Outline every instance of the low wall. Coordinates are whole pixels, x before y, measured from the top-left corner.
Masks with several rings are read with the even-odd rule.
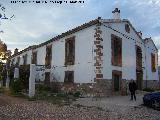
[[[156,90],[160,90],[160,81],[158,80],[143,80],[143,89],[146,88],[150,88]]]
[[[120,83],[120,90],[115,92],[114,90],[114,86],[113,86],[114,84],[112,80],[110,79],[99,79],[94,81],[96,82],[94,83],[81,83],[83,84],[77,83],[64,83],[62,82],[57,84],[61,91],[67,92],[71,91],[70,92],[80,91],[86,95],[89,96],[105,96],[122,95],[126,95],[130,94],[129,89],[129,85],[128,87],[130,80],[128,80],[122,79]],[[160,89],[160,82],[155,80],[148,80],[147,83],[147,88],[156,89],[154,90],[159,89]],[[143,87],[142,87],[143,89],[146,88],[146,81],[143,81]],[[55,87],[53,82],[51,82],[50,85],[51,87]]]

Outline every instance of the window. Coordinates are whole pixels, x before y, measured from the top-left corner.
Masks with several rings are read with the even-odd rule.
[[[74,71],[65,71],[65,75],[64,82],[67,83],[74,83]]]
[[[136,47],[136,68],[138,71],[142,71],[142,52],[141,47],[137,46]]]
[[[46,68],[51,68],[51,64],[52,56],[52,45],[50,45],[46,47],[46,53],[45,62]]]
[[[65,65],[74,65],[75,57],[75,37],[69,37],[71,38],[67,38],[65,41]]]
[[[27,65],[27,55],[26,53],[23,57],[23,65]]]
[[[20,55],[17,59],[17,61],[16,65],[19,65],[20,63]]]
[[[32,55],[32,64],[37,64],[37,51],[35,52],[33,52]]]
[[[125,24],[125,31],[128,33],[130,33],[130,28],[128,24]]]
[[[156,72],[156,63],[155,54],[151,53],[151,64],[152,72]]]
[[[122,66],[122,39],[112,34],[111,37],[111,41],[112,55],[112,59],[111,62],[112,60],[112,65],[117,66]]]

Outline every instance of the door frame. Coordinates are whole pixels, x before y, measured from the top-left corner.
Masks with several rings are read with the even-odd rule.
[[[136,71],[136,80],[137,88],[138,90],[142,90],[143,86],[143,71]],[[138,79],[138,74],[141,75],[140,79]],[[140,87],[139,84],[138,83],[140,83]]]
[[[112,72],[112,91],[116,92],[120,92],[121,91],[121,87],[122,75],[122,71],[114,70]],[[114,82],[114,75],[119,75],[120,76],[119,85],[119,90],[117,91],[115,91]]]

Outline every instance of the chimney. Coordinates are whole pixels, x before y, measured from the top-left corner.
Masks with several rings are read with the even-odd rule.
[[[142,39],[142,32],[140,31],[141,32],[137,32]]]
[[[120,10],[117,8],[116,7],[114,11],[112,11],[113,17],[113,19],[120,19]]]
[[[18,53],[18,49],[17,48],[14,50],[14,54],[17,54]]]

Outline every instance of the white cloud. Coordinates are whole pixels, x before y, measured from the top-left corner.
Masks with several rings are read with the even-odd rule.
[[[8,13],[10,13],[9,9],[10,10],[12,10],[16,17],[13,21],[5,22],[3,22],[2,28],[4,29],[5,33],[1,35],[2,40],[6,41],[8,43],[13,42],[17,43],[17,47],[21,47],[18,43],[20,42],[25,43],[27,40],[28,44],[28,45],[32,45],[34,43],[39,43],[50,39],[56,35],[66,31],[83,23],[87,21],[81,22],[82,19],[86,19],[88,22],[87,18],[94,13],[88,12],[93,9],[92,8],[88,9],[88,6],[86,6],[87,3],[89,6],[90,0],[86,0],[86,4],[83,4],[83,8],[82,5],[50,5],[52,4],[44,5],[21,5],[21,7],[17,4],[13,5],[6,3],[8,9]],[[9,48],[12,49],[15,47],[10,44]],[[88,14],[88,17],[83,15],[85,14],[83,13]],[[78,8],[81,7],[80,9]],[[84,16],[82,17],[79,16]]]
[[[21,48],[26,47],[30,45],[37,44],[42,42],[48,40],[56,35],[66,31],[72,28],[82,24],[98,17],[99,16],[106,18],[111,18],[111,12],[113,8],[118,6],[121,10],[121,14],[122,18],[128,18],[134,26],[138,31],[142,31],[144,37],[152,37],[157,47],[160,46],[160,16],[160,0],[122,0],[124,1],[117,0],[113,2],[112,0],[85,0],[85,4],[65,5],[55,5],[51,4],[43,5],[37,5],[33,4],[27,5],[10,4],[7,0],[0,0],[6,7],[6,11],[9,16],[15,13],[15,18],[11,21],[3,22],[1,26],[5,33],[0,36],[8,45],[8,49],[13,49],[16,47]]]

